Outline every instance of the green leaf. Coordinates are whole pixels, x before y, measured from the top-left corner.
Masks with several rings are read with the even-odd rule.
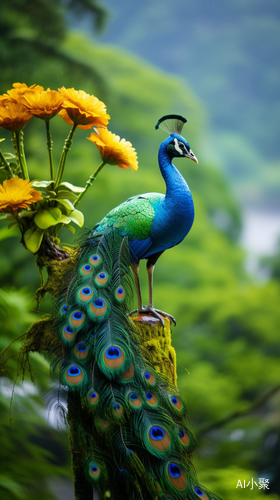
[[[68,191],[63,190],[58,192],[56,198],[68,199],[76,200],[77,198],[77,196],[73,193],[69,191]]]
[[[7,153],[3,153],[4,158],[7,160],[17,159],[15,158],[17,157],[13,154],[8,152]]]
[[[64,227],[69,230],[72,234],[75,234],[76,231],[74,227],[69,225],[65,225]]]
[[[56,199],[57,193],[55,191],[47,190],[46,191],[47,195],[52,197],[51,199],[56,201]]]
[[[65,188],[70,190],[72,192],[76,193],[80,193],[84,192],[85,188],[79,187],[80,186],[75,186],[67,182],[63,182],[57,186],[57,191],[61,191],[60,190]]]
[[[12,214],[8,213],[0,217],[0,220],[13,220],[14,218],[14,216]]]
[[[12,478],[10,477],[6,474],[1,474],[0,477],[1,490],[2,489],[8,490],[7,491],[10,499],[11,497],[9,493],[15,498],[21,499],[23,500],[25,497],[25,493],[24,489],[21,484],[20,484]]]
[[[36,253],[40,247],[42,240],[44,232],[34,226],[30,228],[24,233],[24,241],[28,250],[29,250],[33,253]]]
[[[13,170],[17,169],[20,170],[20,166],[15,162],[10,162],[10,166]]]
[[[74,222],[80,227],[83,227],[84,221],[84,217],[83,213],[78,210],[74,210],[69,214],[69,218]]]
[[[60,204],[62,205],[66,208],[67,212],[71,212],[71,211],[75,210],[74,205],[67,199],[60,199],[58,200],[54,198],[50,198],[51,201],[56,201]]]
[[[17,221],[15,221],[11,222],[8,226],[9,231],[11,229],[15,226],[19,224],[18,223]]]
[[[47,181],[35,180],[32,182],[32,186],[35,187],[41,187],[46,188],[52,184],[54,185],[54,181]]]
[[[59,219],[61,218],[62,214],[61,210],[58,208],[52,208],[50,209],[41,211],[37,213],[34,219],[35,224],[41,229],[46,229],[59,223]]]
[[[69,224],[71,222],[71,218],[67,217],[66,215],[62,215],[58,221],[57,223]]]
[[[22,210],[22,211],[18,213],[18,217],[21,219],[22,218],[26,218],[26,217],[30,218],[34,217],[34,216],[37,212],[38,211],[26,210]]]

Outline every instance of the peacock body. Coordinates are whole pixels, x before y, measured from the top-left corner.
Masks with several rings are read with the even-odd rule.
[[[191,458],[196,443],[187,423],[187,411],[185,402],[177,387],[157,373],[149,363],[135,333],[134,324],[128,316],[133,295],[133,282],[130,269],[142,259],[148,259],[148,274],[160,254],[165,250],[179,243],[190,230],[194,216],[193,202],[189,188],[179,172],[172,164],[172,155],[194,157],[187,142],[177,133],[171,133],[170,137],[163,142],[159,151],[159,163],[167,188],[166,195],[151,193],[131,198],[110,212],[82,241],[75,269],[65,278],[56,307],[56,327],[58,335],[63,344],[63,355],[56,360],[60,375],[60,383],[67,388],[69,409],[77,420],[80,459],[84,463],[85,477],[104,495],[110,481],[111,496],[114,500],[137,499],[195,500],[199,497],[205,500],[215,498],[198,484]],[[79,421],[79,416],[75,414],[77,397],[81,403],[85,417]],[[153,308],[150,300],[150,311],[156,316],[160,316]],[[134,278],[138,277],[134,266]]]
[[[194,207],[191,192],[185,180],[173,164],[171,155],[168,148],[175,138],[183,144],[189,144],[177,134],[173,134],[160,145],[158,160],[161,172],[166,184],[166,195],[158,193],[148,193],[132,197],[111,211],[107,215],[94,229],[101,232],[109,227],[114,226],[122,236],[127,236],[130,249],[131,249],[131,261],[145,259],[159,252],[163,252],[182,241],[191,228],[194,218]],[[175,155],[179,157],[180,152]]]

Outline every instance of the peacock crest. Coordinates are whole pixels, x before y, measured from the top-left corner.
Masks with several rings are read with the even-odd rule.
[[[160,128],[169,134],[174,133],[181,135],[182,130],[184,125],[187,121],[183,116],[174,114],[169,114],[171,115],[165,115],[159,119],[155,127],[156,130]]]

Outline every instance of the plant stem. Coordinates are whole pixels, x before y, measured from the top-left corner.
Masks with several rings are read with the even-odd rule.
[[[9,178],[13,177],[13,173],[9,164],[5,158],[1,150],[0,151],[0,158],[2,162],[4,165],[5,170],[8,172],[8,176]]]
[[[106,164],[106,163],[104,160],[99,166],[95,172],[91,175],[86,184],[83,192],[79,194],[78,198],[74,201],[73,205],[76,207],[78,203],[79,203],[86,192],[96,178],[99,173]]]
[[[74,124],[71,129],[67,138],[65,141],[64,147],[62,153],[59,164],[55,182],[55,188],[58,186],[61,181],[63,174],[66,161],[67,155],[70,149],[72,142],[74,133],[78,125]]]
[[[24,180],[29,179],[29,177],[26,162],[24,151],[23,138],[23,131],[21,130],[19,131],[13,131],[12,134],[13,139],[13,143],[17,156],[18,161],[21,168],[22,174]]]
[[[53,143],[51,135],[50,124],[50,120],[47,120],[45,121],[46,125],[47,143],[47,147],[49,156],[50,172],[50,179],[53,180],[54,180],[53,161],[52,151]]]

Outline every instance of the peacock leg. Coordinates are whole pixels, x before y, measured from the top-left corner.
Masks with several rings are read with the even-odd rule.
[[[143,309],[141,291],[140,287],[139,274],[139,261],[136,262],[133,262],[131,265],[132,272],[133,272],[136,289],[137,295],[138,305],[138,309],[131,311],[130,315],[136,312],[138,312]]]
[[[169,317],[170,321],[175,323],[174,324],[176,325],[176,321],[174,317],[171,315],[161,310],[155,309],[153,306],[153,275],[155,264],[155,259],[150,258],[152,259],[148,259],[147,265],[147,269],[149,284],[149,302],[148,306],[147,306],[142,309],[146,312],[150,312],[153,316],[159,318],[164,327],[164,322],[161,315]],[[157,256],[156,261],[157,259],[161,253]]]
[[[138,311],[133,311],[129,314],[132,314],[136,312],[141,313],[149,313],[160,320],[164,327],[164,321],[162,316],[168,316],[171,322],[172,322],[176,325],[175,318],[169,314],[163,311],[153,308],[153,275],[155,264],[159,257],[163,252],[159,252],[153,255],[148,258],[147,265],[147,269],[149,284],[149,303],[147,306],[143,306],[141,296],[138,269],[139,271],[139,263],[135,264],[134,262],[131,266],[134,276],[136,287],[138,299]]]

